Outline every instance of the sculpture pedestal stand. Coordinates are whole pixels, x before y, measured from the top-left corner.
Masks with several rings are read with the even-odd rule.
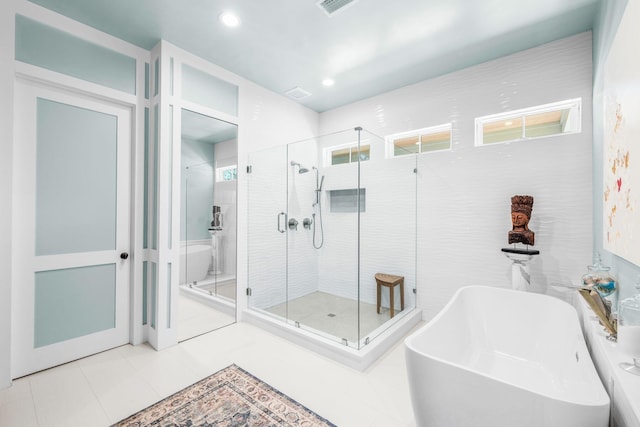
[[[530,284],[529,261],[531,261],[535,255],[539,254],[539,250],[528,250],[508,248],[501,248],[502,252],[512,261],[512,289],[517,290],[526,291]]]
[[[212,256],[212,260],[210,273],[217,275],[221,273],[221,268],[219,256],[220,256],[219,246],[220,242],[219,235],[223,230],[219,227],[209,228],[208,230],[211,236]]]

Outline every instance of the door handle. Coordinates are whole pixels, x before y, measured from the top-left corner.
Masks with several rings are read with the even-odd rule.
[[[277,217],[277,228],[278,232],[283,233],[287,232],[286,231],[287,214],[284,212],[280,212]],[[285,227],[282,226],[281,219],[283,217],[284,217],[284,221]]]
[[[127,252],[123,252],[120,254],[120,258],[123,260],[124,260],[128,259],[129,255]]]

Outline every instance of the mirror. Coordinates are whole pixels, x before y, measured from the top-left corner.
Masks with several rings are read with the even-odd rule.
[[[178,334],[178,342],[235,323],[236,286],[237,164],[237,125],[216,119],[184,108],[181,112],[181,178],[180,287]]]

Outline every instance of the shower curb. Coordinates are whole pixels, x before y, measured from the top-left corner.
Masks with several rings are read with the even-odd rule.
[[[414,309],[403,316],[398,322],[391,326],[374,339],[367,345],[359,350],[344,345],[308,331],[290,325],[277,318],[249,309],[244,309],[242,313],[242,320],[301,346],[359,371],[364,371],[389,349],[395,345],[422,320],[422,310]]]

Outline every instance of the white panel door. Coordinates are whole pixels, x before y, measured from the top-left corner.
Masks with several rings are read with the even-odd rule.
[[[118,346],[129,342],[130,220],[131,145],[132,126],[130,108],[89,97],[33,83],[18,81],[16,85],[14,164],[14,216],[12,291],[12,374],[14,378]]]

